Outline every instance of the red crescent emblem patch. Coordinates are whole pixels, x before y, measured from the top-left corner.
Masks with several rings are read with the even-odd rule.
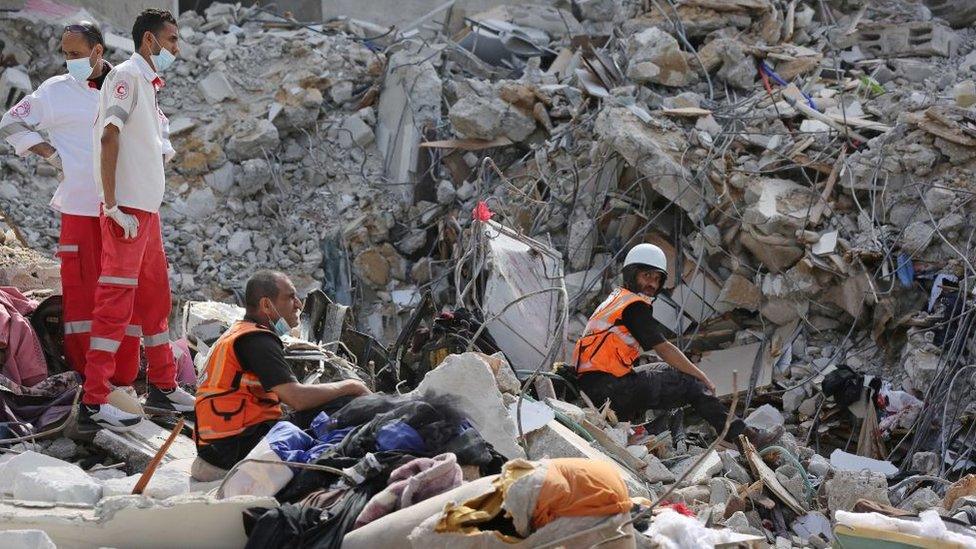
[[[114,96],[120,100],[124,100],[128,96],[129,92],[128,85],[124,82],[120,82],[114,86]]]
[[[29,115],[31,110],[31,106],[29,101],[25,99],[11,109],[11,114],[19,118],[23,118]]]

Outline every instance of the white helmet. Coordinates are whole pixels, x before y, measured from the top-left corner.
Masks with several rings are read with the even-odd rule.
[[[661,272],[667,275],[667,259],[663,249],[653,244],[643,243],[635,246],[629,251],[623,263],[623,267],[633,264],[638,264],[645,265],[653,269]]]

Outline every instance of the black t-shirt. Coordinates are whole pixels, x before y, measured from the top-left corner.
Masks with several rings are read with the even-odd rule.
[[[281,341],[274,334],[266,332],[254,332],[238,337],[234,344],[234,350],[241,367],[257,376],[261,383],[264,390],[269,391],[274,387],[278,385],[297,381],[286,360]],[[267,327],[262,323],[246,316],[245,320],[257,323],[263,327]]]
[[[644,351],[650,350],[655,346],[668,340],[663,336],[659,322],[653,318],[652,305],[639,301],[629,305],[623,310],[621,321],[639,343]]]

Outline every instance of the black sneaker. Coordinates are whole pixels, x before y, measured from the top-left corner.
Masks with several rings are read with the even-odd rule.
[[[195,397],[179,387],[168,390],[159,389],[155,385],[149,384],[147,398],[144,407],[148,410],[170,413],[181,413],[194,412]]]
[[[94,405],[81,404],[78,419],[78,429],[80,433],[92,433],[104,428],[116,432],[124,432],[132,430],[142,420],[141,416],[126,412],[110,404]]]

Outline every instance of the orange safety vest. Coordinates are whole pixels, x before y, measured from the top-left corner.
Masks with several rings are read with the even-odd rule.
[[[643,350],[622,321],[622,314],[626,307],[636,302],[652,303],[652,299],[623,288],[617,288],[596,310],[590,318],[582,335],[576,345],[574,352],[574,360],[578,375],[590,372],[605,372],[620,378],[630,372],[635,361]]]
[[[209,355],[203,380],[197,390],[195,406],[196,421],[195,440],[201,444],[237,435],[250,426],[269,421],[279,420],[282,416],[280,401],[276,394],[264,390],[258,377],[253,373],[243,370],[234,350],[234,342],[243,335],[256,332],[274,333],[249,321],[237,321],[216,342]]]

